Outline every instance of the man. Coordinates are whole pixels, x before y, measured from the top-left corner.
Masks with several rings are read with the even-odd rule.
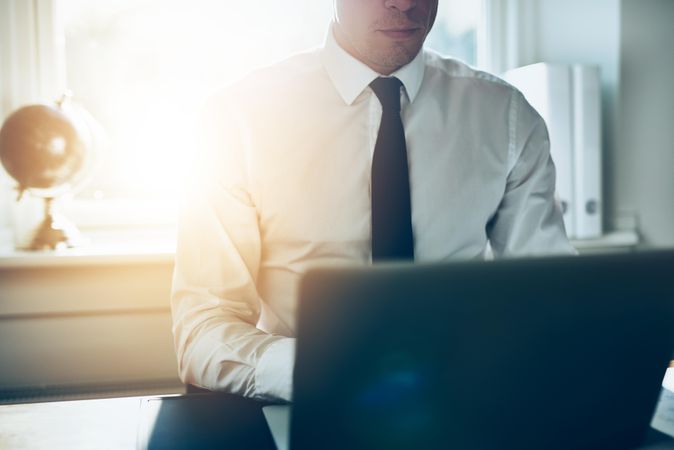
[[[496,257],[574,252],[565,236],[560,210],[554,202],[554,172],[545,124],[516,90],[496,78],[421,48],[437,14],[438,0],[335,0],[335,15],[323,49],[298,55],[249,76],[210,100],[203,116],[201,170],[181,221],[172,299],[175,341],[181,378],[185,383],[265,399],[291,399],[297,283],[307,268],[316,263],[366,263],[389,259],[425,261],[483,257],[489,243]]]

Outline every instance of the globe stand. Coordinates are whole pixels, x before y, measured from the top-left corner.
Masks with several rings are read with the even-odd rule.
[[[81,244],[82,238],[81,234],[75,225],[53,210],[54,197],[45,197],[45,216],[43,220],[36,230],[32,239],[28,246],[28,250],[53,250],[63,248],[70,248],[75,247]]]

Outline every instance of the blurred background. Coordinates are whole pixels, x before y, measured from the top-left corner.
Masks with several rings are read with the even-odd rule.
[[[73,103],[86,110],[96,120],[96,160],[87,184],[58,198],[60,210],[80,228],[88,243],[78,248],[35,252],[16,250],[42,219],[43,200],[27,194],[16,202],[16,182],[3,170],[0,175],[0,403],[30,399],[180,391],[171,336],[169,298],[177,208],[185,170],[194,150],[193,120],[205,95],[253,70],[299,51],[322,44],[332,12],[332,0],[260,0],[255,2],[152,0],[0,0],[0,122],[21,106],[54,101],[69,89]],[[498,75],[539,62],[555,67],[590,67],[598,77],[595,92],[599,115],[591,122],[578,119],[577,110],[567,133],[597,134],[593,159],[579,182],[577,161],[590,151],[581,146],[570,150],[564,174],[574,196],[597,185],[591,216],[597,225],[591,233],[576,233],[574,243],[581,252],[619,252],[674,246],[674,90],[670,86],[674,65],[674,1],[663,0],[440,0],[439,17],[426,46]],[[547,91],[543,95],[552,110],[565,111],[558,102],[582,104],[583,95]],[[551,80],[542,76],[521,90],[535,92]],[[566,148],[553,142],[553,150],[562,159]]]

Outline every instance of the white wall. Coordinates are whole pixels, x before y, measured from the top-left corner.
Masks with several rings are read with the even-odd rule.
[[[630,185],[633,189],[643,238],[648,245],[674,247],[674,0],[622,0],[622,29],[620,125],[618,135],[622,149],[621,156],[635,168],[631,174]]]

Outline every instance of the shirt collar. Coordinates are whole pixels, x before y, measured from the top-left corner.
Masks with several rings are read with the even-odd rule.
[[[333,84],[346,104],[351,105],[372,81],[381,75],[376,72],[363,63],[352,56],[341,47],[334,38],[333,29],[333,23],[328,30],[322,54],[322,61]],[[390,75],[392,77],[397,77],[402,83],[411,103],[414,101],[420,89],[424,74],[424,59],[422,49],[413,60]]]

